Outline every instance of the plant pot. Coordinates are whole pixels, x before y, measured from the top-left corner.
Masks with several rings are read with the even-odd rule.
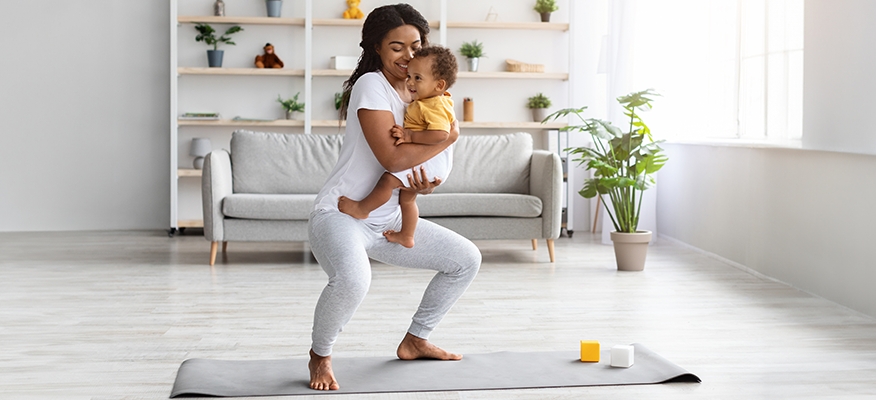
[[[270,17],[280,17],[281,15],[282,4],[282,0],[266,0],[267,16]]]
[[[542,22],[550,22],[550,18],[551,14],[550,12],[543,12],[545,13],[540,13],[541,21]]]
[[[207,50],[208,62],[208,66],[212,68],[221,68],[224,54],[224,50]]]
[[[652,237],[652,232],[648,231],[638,231],[634,233],[626,233],[614,231],[610,233],[614,248],[616,257],[617,269],[620,271],[643,271],[649,243]]]
[[[467,58],[467,62],[469,71],[473,72],[477,72],[478,68],[479,60],[479,58]]]
[[[532,111],[533,121],[536,122],[541,122],[547,117],[548,113],[546,108],[533,108]]]
[[[300,112],[296,111],[291,111],[287,110],[286,112],[285,110],[285,118],[288,120],[294,120],[299,119],[298,117],[300,114]]]

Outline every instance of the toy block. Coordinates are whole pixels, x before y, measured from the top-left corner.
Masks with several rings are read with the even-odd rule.
[[[611,348],[611,357],[610,366],[615,367],[628,368],[632,366],[634,362],[634,347],[630,345],[616,345]]]
[[[600,345],[598,341],[589,341],[582,340],[580,343],[580,360],[583,362],[599,362],[600,358]]]

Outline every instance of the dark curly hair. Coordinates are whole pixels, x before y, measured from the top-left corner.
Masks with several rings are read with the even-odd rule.
[[[376,50],[382,42],[388,32],[401,26],[411,25],[417,28],[420,34],[422,47],[428,45],[427,35],[430,31],[428,21],[414,8],[407,4],[397,4],[378,7],[370,12],[364,22],[362,30],[362,40],[359,45],[362,49],[357,67],[348,80],[343,83],[343,95],[339,112],[341,120],[346,119],[351,90],[356,81],[364,74],[378,70],[383,66],[379,54]]]
[[[445,89],[449,89],[455,83],[458,70],[458,64],[455,56],[452,51],[445,47],[434,45],[435,46],[422,47],[414,53],[414,58],[423,58],[432,57],[432,68],[431,72],[434,78],[440,80],[444,80],[447,85]]]

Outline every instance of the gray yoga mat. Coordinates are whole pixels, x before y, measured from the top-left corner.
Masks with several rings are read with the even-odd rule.
[[[373,393],[510,389],[662,383],[672,381],[701,382],[698,377],[639,344],[632,344],[635,348],[635,362],[631,368],[610,368],[610,349],[602,349],[600,363],[580,363],[578,351],[530,352],[502,352],[486,354],[468,354],[460,361],[415,360],[407,361],[386,357],[356,358],[333,358],[333,369],[341,387],[339,391],[316,391],[309,388],[309,373],[306,359],[276,360],[243,360],[239,361],[196,359],[185,360],[181,365],[170,398],[185,396],[208,396],[231,397],[280,395],[310,395],[344,393]]]

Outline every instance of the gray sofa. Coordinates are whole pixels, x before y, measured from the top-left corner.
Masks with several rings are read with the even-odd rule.
[[[211,242],[210,266],[214,264],[219,242],[223,244],[223,253],[229,241],[308,241],[307,223],[315,197],[337,161],[344,135],[292,134],[265,133],[239,130],[232,134],[230,154],[227,150],[212,151],[205,159],[202,180],[203,209],[205,238]],[[533,150],[532,137],[527,133],[496,135],[461,135],[455,145],[453,170],[447,180],[430,195],[418,196],[417,200],[421,216],[455,231],[470,239],[530,239],[534,251],[538,239],[546,239],[551,263],[555,260],[553,241],[560,236],[561,216],[562,171],[559,156],[544,150]]]

